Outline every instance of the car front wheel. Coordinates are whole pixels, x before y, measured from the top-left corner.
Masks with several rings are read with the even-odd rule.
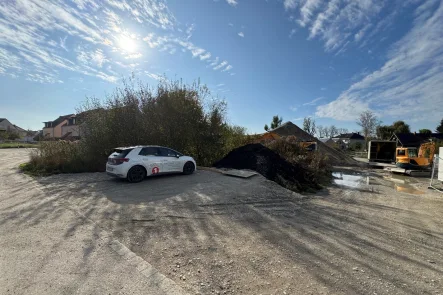
[[[192,174],[195,170],[195,166],[194,163],[190,162],[187,162],[184,166],[183,170],[183,174],[188,175]]]
[[[129,182],[134,183],[141,182],[146,176],[146,172],[144,168],[140,166],[134,166],[129,170],[127,175],[127,179]]]

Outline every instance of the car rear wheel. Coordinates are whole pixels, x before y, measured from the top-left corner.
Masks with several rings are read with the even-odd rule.
[[[127,176],[127,180],[132,183],[134,183],[141,182],[146,176],[146,170],[141,166],[133,166],[128,172]]]
[[[195,170],[195,166],[194,163],[190,162],[188,162],[184,165],[183,172],[186,175],[192,174]]]

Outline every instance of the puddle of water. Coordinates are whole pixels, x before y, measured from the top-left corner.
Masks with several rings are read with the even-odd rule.
[[[409,183],[414,183],[418,182],[414,179],[407,176],[393,174],[389,176],[384,176],[384,179],[388,180],[394,184],[394,189],[399,192],[407,193],[417,195],[421,195],[426,193],[424,192],[416,189]]]
[[[396,190],[396,191],[406,193],[417,195],[421,195],[426,193],[425,192],[418,190],[411,186],[406,184],[397,184],[397,182],[394,186]]]
[[[357,175],[348,174],[340,172],[333,172],[332,174],[334,183],[338,185],[345,186],[353,188],[358,188],[370,184],[370,181],[369,176]]]

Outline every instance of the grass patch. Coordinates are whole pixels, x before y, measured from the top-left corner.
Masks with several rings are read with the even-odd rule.
[[[24,173],[31,176],[47,176],[51,174],[52,173],[49,173],[43,169],[40,168],[40,169],[29,162],[27,163],[23,163],[19,165],[19,169]]]
[[[38,144],[24,143],[0,143],[0,149],[17,148],[38,148],[39,146]]]

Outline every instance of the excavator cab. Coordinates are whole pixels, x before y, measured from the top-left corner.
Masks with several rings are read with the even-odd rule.
[[[409,170],[421,170],[430,168],[432,163],[435,151],[435,143],[431,142],[427,143],[421,145],[419,150],[417,152],[417,148],[411,147],[406,148],[402,147],[396,149],[396,165],[397,167]]]

